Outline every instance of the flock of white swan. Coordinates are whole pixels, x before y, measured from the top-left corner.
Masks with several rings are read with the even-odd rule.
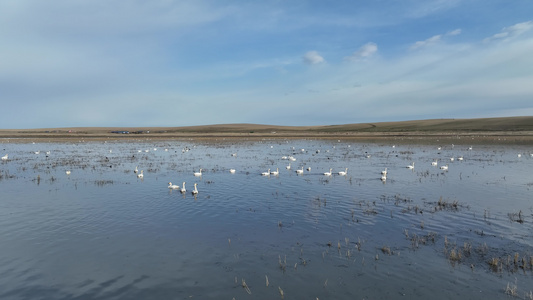
[[[173,184],[170,181],[168,184],[168,188],[174,190],[179,190],[180,192],[184,194],[187,192],[187,188],[185,186],[185,181],[184,181],[181,186]],[[142,169],[139,173],[139,166],[136,166],[134,170],[133,169],[133,173],[137,174],[137,178],[142,179],[144,179],[144,172]],[[198,194],[198,185],[199,184],[195,183],[194,188],[191,192],[194,196]],[[202,175],[202,170],[201,168],[198,172],[194,172],[193,175],[197,177],[201,177]],[[181,151],[184,153],[189,151],[191,149],[187,148],[185,148]],[[235,173],[235,169],[230,169],[230,173]],[[154,151],[157,151],[157,148],[154,148]],[[145,150],[145,152],[149,152],[149,150]],[[232,156],[236,156],[236,154],[232,154]],[[137,151],[142,153],[142,150]],[[169,149],[165,149],[166,152]]]
[[[174,190],[180,190],[181,193],[187,193],[186,182],[183,182],[181,186],[172,184],[172,182],[168,182],[168,188]],[[275,171],[270,169],[260,174],[263,176],[278,176],[280,173],[277,167]],[[133,171],[139,179],[143,179],[144,175],[143,170],[139,170],[137,165]],[[381,171],[381,175],[380,179],[383,181],[387,181],[388,171],[386,167],[385,169]],[[281,156],[282,160],[288,160],[292,162],[296,162],[296,158],[292,156]],[[335,173],[341,176],[346,176],[348,173],[348,168]],[[332,167],[329,170],[323,173],[324,176],[330,176],[334,175]],[[448,171],[449,167],[449,164],[439,165],[440,170]],[[203,169],[200,168],[198,172],[193,172],[194,177],[201,177]],[[304,174],[304,166],[295,170],[298,175]],[[194,195],[198,194],[197,183],[194,183],[194,189],[190,192]],[[415,162],[413,162],[405,167],[408,169],[413,170],[415,169]],[[431,166],[438,167],[439,161],[436,159],[431,162]],[[9,155],[6,154],[0,158],[4,162],[9,160]],[[464,161],[464,156],[458,156],[457,161]],[[292,169],[291,162],[286,167],[287,171]],[[237,171],[233,168],[228,171],[233,174]],[[188,152],[191,148],[184,148],[182,152]],[[449,157],[450,162],[452,162],[456,159],[453,157]],[[70,176],[71,171],[67,169],[66,174]],[[238,153],[232,153],[231,156],[236,157]],[[40,154],[40,151],[35,151],[36,156]],[[307,171],[311,171],[311,167],[307,167]],[[467,150],[473,150],[472,145]],[[50,150],[45,153],[50,156]],[[320,154],[320,149],[315,152]],[[533,153],[530,153],[531,157],[533,157]],[[518,154],[519,159],[522,154]],[[300,150],[303,152],[306,150],[302,149]],[[157,147],[152,150],[156,151]],[[440,146],[437,150],[441,150]],[[149,152],[149,150],[145,150],[145,152]],[[371,157],[367,154],[367,158]],[[168,149],[164,150],[168,152]],[[142,152],[140,149],[138,152]],[[395,148],[394,144],[392,147]]]
[[[279,168],[276,168],[276,172],[269,169],[266,171],[261,173],[262,176],[269,176],[273,175],[275,176],[279,175]],[[381,171],[381,175],[380,179],[383,181],[387,181],[388,169],[386,168]],[[346,176],[348,173],[348,168],[345,168],[345,170],[336,172],[339,176]],[[329,170],[323,173],[324,176],[332,176],[334,173],[332,167]],[[282,156],[282,159],[284,160],[297,161],[293,156]],[[449,167],[449,164],[439,166],[440,170],[448,171]],[[408,169],[413,170],[415,169],[415,162],[413,162],[405,167]],[[304,166],[295,171],[298,175],[304,174]],[[436,167],[438,166],[438,159],[431,162],[431,166]],[[291,162],[286,167],[287,171],[292,169]],[[456,160],[462,161],[464,160],[464,156],[459,156]],[[456,159],[454,157],[449,157],[450,161],[452,162]],[[231,169],[230,172],[235,174],[235,169]],[[307,170],[311,172],[311,167],[308,167]],[[436,149],[441,150],[443,147],[439,147]],[[472,146],[467,149],[472,151]],[[320,154],[320,149],[315,152]],[[365,157],[370,158],[372,155],[368,155]],[[236,154],[232,154],[232,156],[236,156]],[[302,152],[305,150],[301,148]],[[520,153],[518,157],[521,157]],[[396,146],[391,146],[394,148]],[[533,154],[530,155],[533,157]]]

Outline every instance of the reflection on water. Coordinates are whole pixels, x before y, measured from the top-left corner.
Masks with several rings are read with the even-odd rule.
[[[0,143],[1,156],[9,153],[9,160],[0,162],[0,273],[1,299],[233,299],[389,299],[405,296],[410,299],[497,298],[514,293],[523,298],[532,290],[533,247],[532,230],[533,216],[531,167],[533,160],[529,146],[477,145],[470,150],[468,145],[400,145],[318,140],[271,140],[232,143],[219,141],[199,142],[181,141],[46,143]],[[186,181],[187,193],[167,188],[169,181],[179,186]],[[278,175],[261,176],[268,170],[280,169]],[[136,167],[144,173],[142,180],[133,172]],[[191,194],[194,183],[198,184],[198,195]],[[386,168],[388,176],[382,181],[380,172]],[[193,176],[201,167],[203,176]],[[331,168],[333,175],[323,175]],[[302,175],[295,171],[304,167]],[[414,169],[407,168],[414,161]]]

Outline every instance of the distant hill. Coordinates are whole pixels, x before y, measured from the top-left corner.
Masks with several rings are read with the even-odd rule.
[[[485,118],[473,119],[438,119],[420,120],[393,122],[365,123],[327,126],[317,129],[321,131],[339,132],[346,131],[369,132],[475,132],[487,132],[504,131],[533,131],[533,116],[528,116],[524,117]]]
[[[391,122],[363,123],[317,126],[284,126],[253,124],[226,124],[179,127],[103,127],[20,129],[0,130],[0,137],[77,137],[81,136],[88,137],[99,137],[140,135],[156,137],[188,137],[203,136],[207,137],[218,136],[319,136],[352,135],[356,136],[365,135],[373,136],[386,135],[415,135],[466,134],[481,133],[506,135],[508,134],[533,136],[533,116],[524,116],[520,117],[485,118],[471,119],[437,119]]]

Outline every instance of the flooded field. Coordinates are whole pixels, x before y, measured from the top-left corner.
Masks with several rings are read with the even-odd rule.
[[[340,140],[196,141],[192,140],[55,143],[21,143],[11,138],[0,143],[0,156],[8,155],[0,164],[0,299],[396,299],[499,299],[504,298],[533,299],[533,147],[517,145],[481,145],[368,143]],[[180,191],[185,181],[186,193]],[[196,183],[198,194],[192,194]]]

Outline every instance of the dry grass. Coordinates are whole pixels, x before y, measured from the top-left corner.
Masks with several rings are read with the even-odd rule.
[[[518,297],[517,286],[516,282],[515,280],[515,284],[508,283],[505,290],[505,293],[510,296],[514,297]]]

